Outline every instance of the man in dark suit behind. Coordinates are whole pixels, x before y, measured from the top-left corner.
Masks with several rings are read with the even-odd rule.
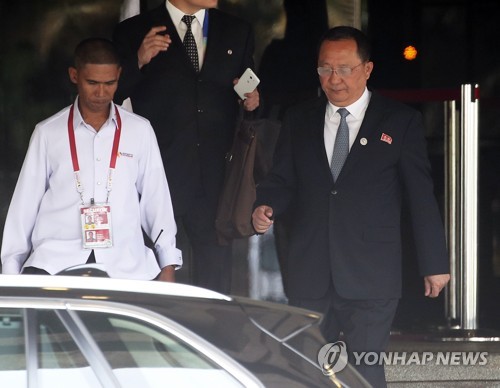
[[[177,225],[184,227],[192,248],[193,284],[229,294],[231,283],[231,246],[220,246],[216,240],[215,217],[219,195],[223,184],[225,169],[225,156],[231,145],[239,110],[238,97],[233,88],[233,83],[248,67],[253,68],[254,37],[250,25],[244,21],[215,9],[218,0],[169,0],[152,10],[119,23],[114,32],[113,38],[122,57],[123,72],[117,96],[118,103],[130,96],[133,111],[149,119],[156,133],[161,151],[170,188]],[[188,26],[182,19],[184,15],[192,15],[191,30],[197,46],[198,68],[191,61],[183,42]],[[253,111],[259,106],[259,95],[256,89],[242,103],[246,111]]]
[[[291,108],[285,116],[272,171],[267,180],[259,185],[256,205],[252,218],[255,230],[264,234],[272,223],[273,216],[280,214],[293,200],[293,221],[290,227],[289,252],[285,264],[287,280],[286,291],[290,304],[324,312],[323,331],[327,341],[337,341],[341,331],[349,352],[384,351],[388,343],[391,325],[401,293],[401,219],[402,203],[408,203],[420,272],[424,279],[424,295],[435,299],[449,280],[449,265],[442,222],[433,190],[421,116],[416,110],[368,91],[366,84],[373,68],[368,38],[356,28],[342,26],[331,29],[322,38],[318,56],[318,74],[325,96]],[[330,168],[341,117],[338,108],[346,108],[349,135],[347,157],[336,179]],[[358,365],[358,370],[376,388],[386,386],[383,366]]]

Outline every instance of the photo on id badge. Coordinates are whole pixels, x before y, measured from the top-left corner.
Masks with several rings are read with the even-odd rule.
[[[91,206],[80,206],[81,216],[83,248],[88,249],[112,247],[111,210],[109,205],[100,205],[96,204]]]

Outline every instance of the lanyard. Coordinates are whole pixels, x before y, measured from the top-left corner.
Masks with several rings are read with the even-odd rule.
[[[203,34],[203,45],[206,50],[208,33],[209,20],[208,16],[209,10],[210,9],[206,9],[205,11],[205,15],[203,24],[202,28]]]
[[[209,17],[208,19],[208,16],[209,11],[207,8],[205,11],[205,15],[203,25],[203,36],[206,41],[208,34]]]
[[[74,173],[75,174],[76,188],[79,194],[83,205],[84,204],[83,195],[84,190],[82,182],[80,180],[80,171],[77,153],[73,122],[74,108],[74,103],[70,108],[68,122],[68,132],[70,149]],[[121,132],[121,119],[117,108],[115,104],[115,108],[117,124],[115,132],[108,173],[107,187],[107,194],[106,203],[108,203],[110,193],[112,189],[112,176],[115,169]]]

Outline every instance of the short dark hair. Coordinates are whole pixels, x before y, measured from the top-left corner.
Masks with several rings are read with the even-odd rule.
[[[325,32],[320,40],[320,45],[325,41],[355,40],[357,47],[357,51],[360,58],[363,62],[369,61],[371,56],[371,45],[369,40],[367,36],[360,30],[350,26],[338,26],[332,28]]]
[[[108,39],[96,37],[92,37],[82,40],[76,47],[74,53],[74,65],[77,69],[82,67],[87,64],[115,64],[120,66],[120,59],[114,44]]]

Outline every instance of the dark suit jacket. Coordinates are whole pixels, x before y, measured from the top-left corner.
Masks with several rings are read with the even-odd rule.
[[[315,99],[290,110],[285,117],[275,157],[275,165],[267,180],[258,187],[257,205],[268,204],[279,214],[293,201],[289,254],[285,259],[286,291],[289,297],[316,298],[325,295],[331,278],[338,293],[343,297],[355,299],[398,298],[401,294],[401,210],[404,196],[408,205],[421,275],[449,273],[449,267],[442,222],[433,190],[421,116],[416,110],[373,93],[360,130],[338,179],[334,185],[328,164],[323,135],[326,104],[326,98]],[[384,134],[389,136],[385,142],[381,140]]]
[[[207,10],[209,23],[206,52],[201,72],[197,74],[192,67],[183,45],[163,2],[158,8],[123,21],[115,29],[113,38],[122,58],[123,71],[116,96],[117,103],[130,96],[134,112],[149,119],[156,133],[163,158],[176,215],[182,215],[198,195],[207,196],[215,209],[224,177],[225,156],[232,142],[238,110],[238,97],[233,89],[233,79],[240,76],[247,67],[253,67],[254,42],[251,27],[247,22],[214,9]],[[137,51],[144,37],[151,27],[165,24],[172,41],[167,51],[160,53],[139,71],[137,64]]]

